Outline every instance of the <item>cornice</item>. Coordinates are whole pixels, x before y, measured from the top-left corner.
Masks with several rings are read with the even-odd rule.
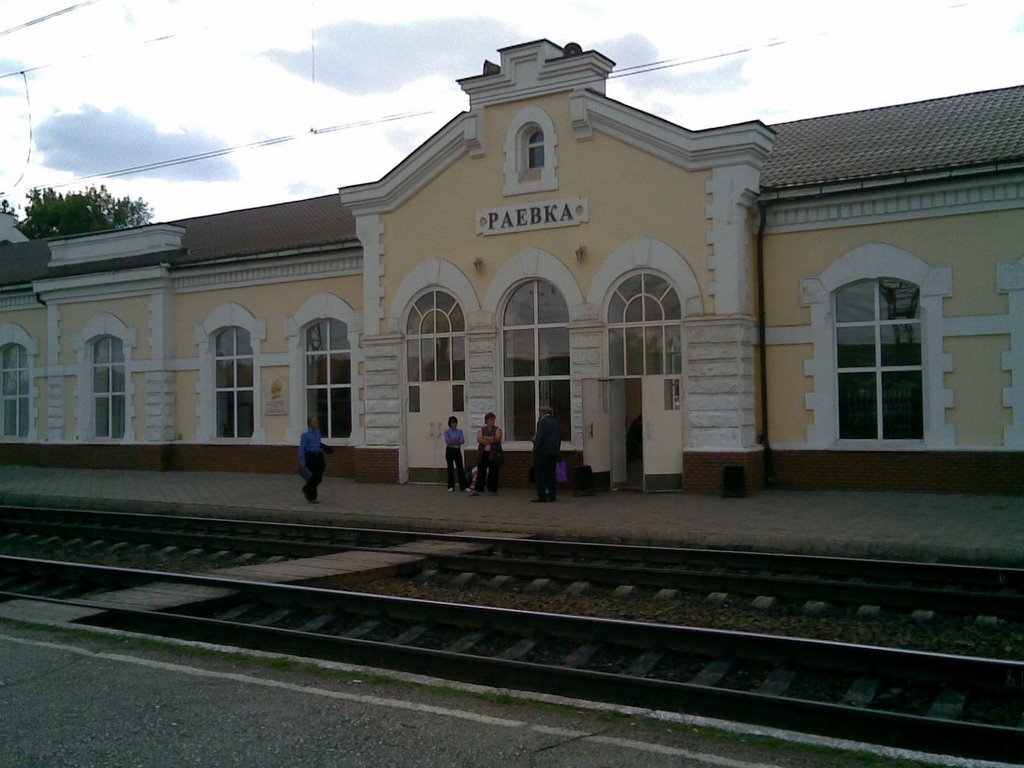
[[[168,289],[170,283],[167,266],[153,266],[120,271],[92,273],[67,277],[36,280],[32,284],[33,292],[46,304],[119,298],[146,295]]]
[[[871,188],[857,187],[823,188],[810,197],[787,199],[768,197],[767,220],[765,233],[772,234],[897,221],[922,218],[1015,209],[1024,207],[1024,171],[1009,176],[1001,174],[998,178],[981,176],[973,178],[956,177]]]
[[[309,259],[272,262],[253,265],[237,264],[214,267],[197,267],[175,272],[172,276],[172,287],[175,292],[220,289],[262,284],[296,281],[308,279],[362,274],[363,256],[352,254]]]
[[[364,215],[385,213],[395,209],[418,192],[450,166],[467,153],[478,156],[483,152],[483,138],[482,115],[478,110],[457,116],[383,178],[376,182],[339,189],[340,199],[357,218]]]
[[[570,96],[570,115],[573,128],[578,141],[589,140],[596,129],[669,162],[689,170],[700,170],[732,165],[748,165],[760,169],[771,151],[774,141],[774,133],[766,126],[757,121],[695,132],[627,106],[589,90],[579,89]]]

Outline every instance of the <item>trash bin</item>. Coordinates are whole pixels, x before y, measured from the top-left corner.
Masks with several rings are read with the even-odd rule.
[[[581,465],[574,470],[574,496],[589,496],[594,494],[594,480],[592,467],[589,465]]]
[[[745,468],[742,466],[726,466],[723,470],[723,497],[741,498],[746,496],[745,487]]]

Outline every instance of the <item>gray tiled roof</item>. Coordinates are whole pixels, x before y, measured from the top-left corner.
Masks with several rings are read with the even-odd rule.
[[[315,198],[168,222],[186,228],[180,251],[144,254],[125,258],[49,267],[50,252],[47,239],[20,243],[0,243],[0,285],[24,284],[34,280],[168,263],[173,268],[235,256],[250,256],[325,246],[340,247],[357,245],[354,217],[335,194]]]
[[[1024,86],[1014,87],[772,125],[777,135],[773,151],[762,172],[762,187],[771,189],[852,180],[861,180],[1024,160]]]

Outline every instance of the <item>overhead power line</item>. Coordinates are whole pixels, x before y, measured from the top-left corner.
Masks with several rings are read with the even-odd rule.
[[[18,25],[4,30],[0,31],[0,37],[50,20],[60,16],[101,1],[102,0],[84,0],[84,1]]]

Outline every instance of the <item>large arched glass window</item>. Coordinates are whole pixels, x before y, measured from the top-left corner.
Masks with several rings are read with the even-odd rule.
[[[122,340],[111,336],[103,336],[96,339],[91,346],[95,437],[123,439],[125,430],[125,361]]]
[[[337,319],[326,319],[315,322],[305,330],[305,357],[307,408],[307,418],[317,416],[321,434],[329,438],[349,438],[352,431],[352,360],[347,324]]]
[[[460,381],[465,380],[465,322],[462,310],[456,299],[447,293],[440,291],[431,291],[420,297],[410,311],[406,327],[407,343],[407,373],[409,382]]]
[[[215,341],[216,393],[216,420],[218,437],[233,438],[247,438],[253,436],[254,422],[254,356],[249,332],[239,327],[229,327],[217,333]]]
[[[571,436],[571,396],[570,381],[569,314],[565,299],[553,284],[542,280],[533,280],[519,286],[508,299],[503,316],[503,331],[504,431],[509,440],[530,440],[535,432],[538,406],[542,404],[550,405],[561,427],[563,441]]]
[[[19,344],[8,344],[0,354],[0,391],[2,398],[3,435],[10,437],[24,437],[28,435],[29,417],[29,382],[28,359],[26,348]]]
[[[624,279],[612,294],[608,307],[609,373],[612,377],[639,376],[650,374],[680,374],[682,365],[681,308],[677,293],[663,278],[652,274],[637,274]]]
[[[835,291],[835,334],[838,388],[839,437],[845,439],[921,439],[923,435],[922,348],[919,310],[920,288],[913,283],[891,278],[854,282]]]

